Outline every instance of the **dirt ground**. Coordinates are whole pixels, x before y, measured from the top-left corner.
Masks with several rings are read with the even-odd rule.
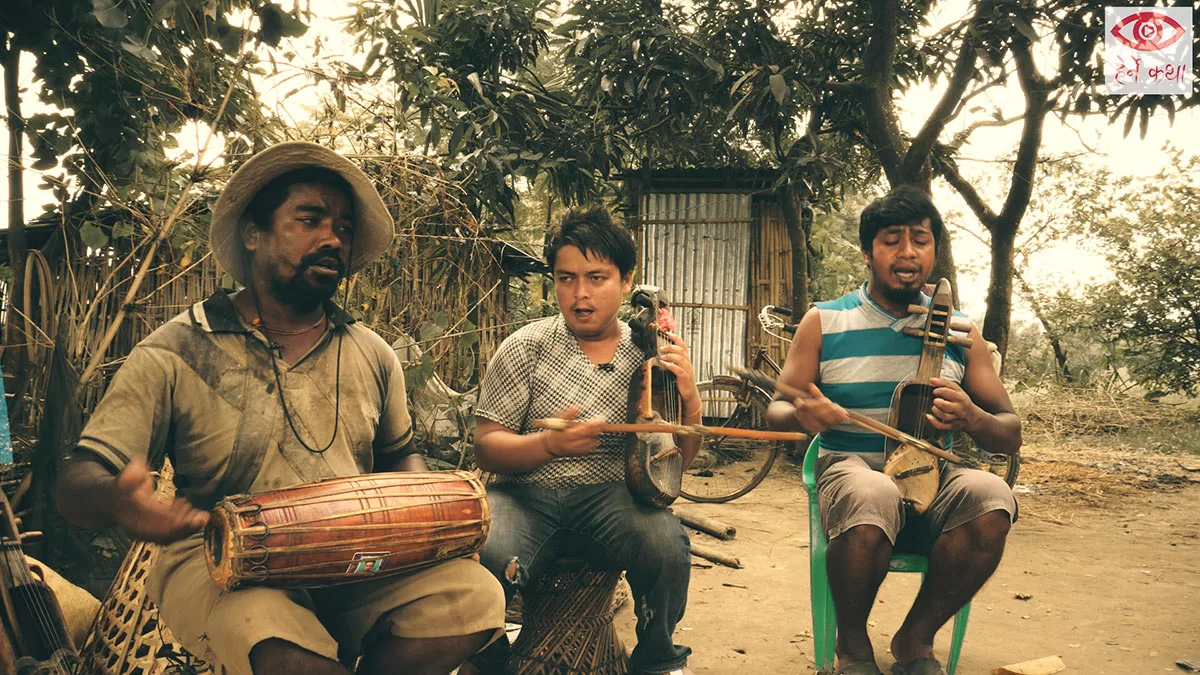
[[[1059,654],[1070,673],[1115,674],[1182,672],[1175,661],[1200,659],[1200,472],[1189,469],[1200,457],[1181,462],[1169,456],[1132,456],[1026,443],[1023,470],[1016,489],[1022,510],[997,573],[975,598],[958,671],[965,674],[990,673],[999,666]],[[738,536],[727,543],[693,531],[693,539],[737,556],[745,568],[734,570],[694,558],[688,610],[675,638],[695,651],[689,665],[700,675],[815,672],[809,598],[807,500],[797,467],[782,461],[759,488],[732,503],[711,505],[683,503],[676,506],[735,525]],[[885,581],[869,623],[880,667],[887,673],[892,661],[886,649],[918,589],[920,575],[893,574]],[[618,613],[619,632],[627,647],[635,643],[631,602]],[[934,652],[944,663],[949,645],[949,625],[939,633]]]

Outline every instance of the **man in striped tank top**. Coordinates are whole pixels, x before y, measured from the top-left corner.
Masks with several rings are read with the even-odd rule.
[[[822,434],[817,483],[822,520],[829,542],[827,566],[838,622],[836,651],[840,675],[879,675],[866,623],[898,538],[930,556],[929,572],[906,619],[891,641],[894,675],[940,675],[946,672],[933,657],[933,635],[977,592],[996,569],[1018,507],[1004,480],[988,472],[949,465],[942,470],[938,494],[924,515],[907,518],[895,483],[883,473],[884,438],[849,423],[848,409],[886,422],[895,386],[916,373],[923,342],[902,332],[906,326],[924,327],[925,317],[907,312],[909,304],[930,304],[921,292],[932,271],[943,223],[935,206],[921,190],[904,186],[869,204],[860,216],[859,238],[870,278],[862,287],[834,301],[818,303],[802,318],[779,380],[810,392],[812,399],[774,400],[767,415],[772,427]],[[975,328],[971,348],[947,346],[940,378],[932,378],[935,400],[927,422],[945,433],[965,432],[986,452],[1015,454],[1021,445],[1021,424],[991,363],[987,345]]]

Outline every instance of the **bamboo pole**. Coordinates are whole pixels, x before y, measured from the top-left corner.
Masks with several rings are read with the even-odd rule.
[[[700,544],[692,543],[691,548],[692,555],[726,566],[736,569],[741,569],[742,565],[739,559],[735,557]]]
[[[723,540],[728,540],[736,537],[736,528],[717,520],[689,512],[672,510],[682,523],[692,528],[706,533]]]

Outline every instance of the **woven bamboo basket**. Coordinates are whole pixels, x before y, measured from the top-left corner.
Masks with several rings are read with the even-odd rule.
[[[81,675],[191,675],[213,672],[206,664],[187,653],[169,630],[159,622],[157,608],[146,595],[145,581],[161,552],[159,545],[136,541],[128,552],[101,605],[81,652]],[[165,461],[155,490],[161,498],[170,499],[174,497],[173,472],[169,461]]]
[[[524,592],[521,612],[522,626],[506,665],[506,672],[521,675],[625,675],[628,671],[628,657],[613,625],[615,589],[621,578],[621,572],[595,570],[584,561],[576,559],[559,559]]]

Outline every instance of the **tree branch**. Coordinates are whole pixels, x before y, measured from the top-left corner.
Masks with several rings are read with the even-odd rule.
[[[987,120],[974,123],[959,133],[955,134],[954,139],[951,143],[951,147],[958,148],[965,144],[971,134],[976,130],[980,128],[991,127],[1003,127],[1026,118],[1026,113],[1024,113],[1007,118]]]
[[[871,0],[872,27],[864,57],[863,107],[868,135],[887,178],[892,185],[899,185],[903,182],[901,146],[902,142],[895,118],[890,90],[896,47],[896,40],[898,3],[893,0]]]
[[[971,80],[978,57],[968,30],[964,35],[961,49],[946,90],[910,146],[903,161],[902,172],[908,178],[915,178],[928,159],[930,151],[947,124],[952,118]],[[973,23],[978,21],[979,15],[989,3],[980,2]]]
[[[1001,73],[999,77],[994,78],[987,82],[964,94],[961,98],[955,110],[951,115],[950,120],[957,118],[969,102],[978,96],[995,87],[1004,85],[1006,77],[1005,70],[1007,63],[1001,64]]]
[[[957,166],[951,160],[941,164],[939,173],[964,200],[980,222],[990,231],[997,217],[978,192],[959,172]]]
[[[892,72],[896,49],[896,36],[898,20],[898,3],[892,0],[870,0],[873,23],[864,59],[864,79],[873,85],[881,85],[886,87],[889,83]]]
[[[1025,95],[1026,105],[1023,128],[1013,169],[1009,192],[999,215],[1001,221],[1019,222],[1030,201],[1042,137],[1044,119],[1049,109],[1048,98],[1050,87],[1037,72],[1028,40],[1015,40],[1011,48],[1016,59],[1018,80]]]

